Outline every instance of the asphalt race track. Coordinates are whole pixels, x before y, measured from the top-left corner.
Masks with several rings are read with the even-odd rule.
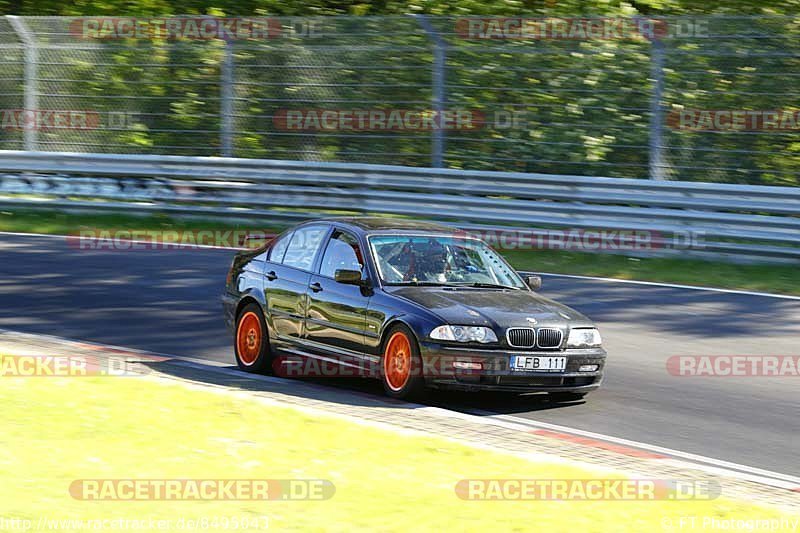
[[[464,410],[480,409],[620,437],[793,475],[800,475],[796,451],[800,445],[800,377],[703,378],[670,376],[665,362],[672,355],[800,355],[800,301],[748,295],[547,276],[541,292],[583,312],[598,322],[610,355],[604,387],[587,397],[588,401],[562,405],[552,404],[539,397],[452,393],[435,393],[430,402],[438,406]],[[46,334],[225,362],[232,361],[230,337],[222,324],[219,297],[233,252],[228,250],[120,251],[85,251],[69,246],[65,238],[0,235],[0,328]],[[362,382],[330,385],[371,392],[380,390]]]

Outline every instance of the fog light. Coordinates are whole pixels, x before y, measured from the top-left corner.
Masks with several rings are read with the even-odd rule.
[[[472,370],[482,370],[482,363],[478,362],[460,361],[453,361],[453,367],[457,369]]]
[[[599,366],[597,365],[581,365],[578,370],[580,372],[592,372],[597,371],[597,370]]]

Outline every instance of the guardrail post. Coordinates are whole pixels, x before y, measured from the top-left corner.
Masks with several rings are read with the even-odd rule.
[[[663,114],[662,101],[664,89],[664,73],[665,45],[662,38],[653,37],[651,41],[651,77],[653,81],[653,89],[651,97],[650,115],[649,154],[649,174],[651,180],[666,180],[666,169],[663,157]]]
[[[38,109],[37,67],[38,59],[38,52],[36,40],[25,24],[22,19],[14,15],[7,15],[10,24],[18,35],[24,46],[24,109],[35,113]],[[26,150],[31,151],[36,151],[38,144],[38,132],[35,122],[24,129],[24,145]]]
[[[234,110],[234,58],[233,43],[229,40],[225,40],[224,55],[221,67],[220,116],[220,135],[221,155],[224,157],[233,157],[233,138],[234,132],[233,128],[234,124],[233,116]]]
[[[432,110],[436,116],[436,125],[441,124],[441,119],[445,104],[445,79],[446,57],[446,44],[440,33],[436,30],[425,15],[414,15],[427,35],[431,38],[434,58],[432,68]],[[445,132],[443,128],[437,126],[432,130],[431,139],[431,167],[440,168],[444,166]]]

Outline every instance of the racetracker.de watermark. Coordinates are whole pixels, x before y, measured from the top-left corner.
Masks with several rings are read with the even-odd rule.
[[[229,248],[259,248],[274,238],[274,234],[268,231],[251,229],[230,230],[137,230],[88,229],[66,236],[69,248],[85,251],[132,251],[190,249],[202,249],[210,247]]]
[[[482,128],[485,124],[485,116],[481,111],[465,109],[441,110],[385,109],[370,108],[366,109],[335,109],[310,108],[306,109],[279,109],[273,117],[274,126],[279,130],[294,131],[395,131],[399,130],[416,131],[447,130],[472,130]]]
[[[72,482],[69,487],[69,492],[73,499],[88,501],[271,501],[329,500],[334,496],[336,489],[331,481],[323,479],[79,479]]]
[[[89,356],[29,355],[0,355],[0,378],[63,377],[117,377],[138,376],[148,372],[148,367],[141,363],[146,362],[151,363],[165,361],[167,357],[151,356],[111,356],[97,357]]]
[[[670,375],[678,377],[800,377],[800,355],[676,355],[667,359],[666,366],[667,371]]]
[[[544,18],[520,17],[468,17],[455,20],[455,34],[462,39],[485,40],[592,40],[656,40],[671,38],[709,37],[708,20],[696,18],[685,18],[665,20],[636,17],[597,18],[593,17],[548,17]]]
[[[200,17],[92,17],[72,19],[69,26],[69,33],[77,39],[104,40],[133,39],[150,40],[267,40],[294,37],[316,37],[320,35],[316,20],[299,18],[283,19],[271,17],[239,17],[223,18],[206,16]]]
[[[459,481],[455,487],[456,494],[460,499],[478,501],[504,500],[581,501],[616,501],[713,500],[721,495],[721,485],[713,480],[675,479],[465,479]]]
[[[279,355],[273,359],[272,366],[274,372],[277,376],[291,378],[380,378],[383,371],[380,363],[353,364],[343,365],[336,362],[298,356],[289,356]],[[430,378],[461,376],[465,377],[481,375],[485,370],[489,370],[489,365],[483,360],[466,353],[444,356],[424,356],[424,362],[413,358],[409,370],[409,376],[422,376]]]
[[[667,125],[672,129],[685,131],[700,132],[706,131],[711,132],[763,131],[782,132],[795,132],[800,131],[800,110],[751,110],[737,109],[719,110],[683,109],[681,110],[671,110],[667,117]]]
[[[0,114],[0,129],[5,131],[24,130],[53,130],[64,129],[85,130],[98,129],[100,122],[100,115],[95,111],[59,110],[19,109],[1,109]]]
[[[639,251],[673,249],[680,250],[704,248],[704,233],[686,231],[669,234],[648,230],[619,230],[570,228],[568,229],[512,230],[477,229],[458,231],[460,235],[482,240],[497,250],[537,250],[594,251]]]
[[[104,129],[108,130],[131,129],[138,121],[137,113],[127,112],[99,112],[95,110],[65,110],[43,109],[0,109],[0,130],[7,131],[19,131],[34,130],[41,131],[64,130],[97,130]]]

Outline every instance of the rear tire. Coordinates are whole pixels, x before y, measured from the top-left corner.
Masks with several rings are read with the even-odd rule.
[[[392,398],[401,399],[421,398],[425,391],[425,384],[422,360],[416,338],[408,327],[398,324],[390,329],[385,338],[381,363],[381,380],[386,394]]]
[[[234,341],[234,347],[236,362],[239,368],[245,372],[266,374],[272,372],[272,360],[269,342],[269,338],[266,321],[259,305],[255,303],[250,303],[243,308],[237,317]]]

